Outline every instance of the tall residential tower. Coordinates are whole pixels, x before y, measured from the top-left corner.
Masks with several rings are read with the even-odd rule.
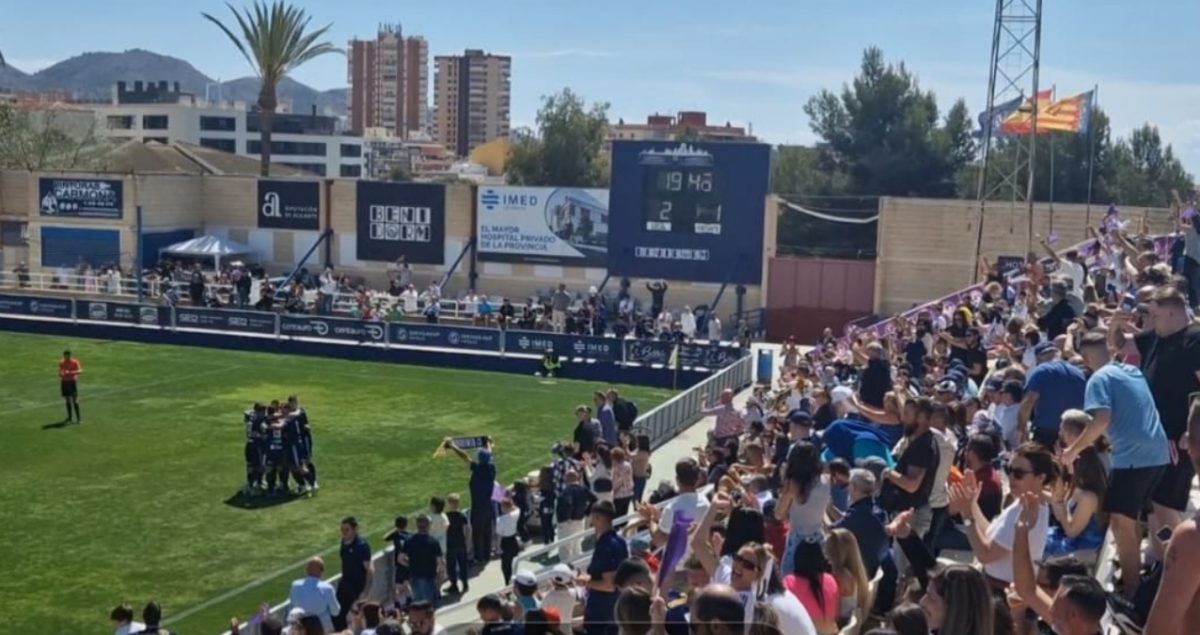
[[[357,134],[363,134],[367,128],[381,128],[398,137],[407,138],[413,133],[424,131],[427,111],[428,87],[428,42],[420,36],[404,37],[399,24],[382,24],[375,40],[350,40],[348,58],[350,127]]]
[[[510,131],[511,74],[511,57],[487,54],[480,50],[468,49],[460,56],[435,56],[435,98],[434,138],[455,155],[465,157],[476,147],[497,138],[508,138]]]

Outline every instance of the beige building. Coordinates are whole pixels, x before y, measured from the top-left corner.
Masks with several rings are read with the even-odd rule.
[[[511,85],[511,57],[487,54],[480,50],[468,49],[460,56],[435,56],[434,138],[458,157],[466,157],[478,146],[498,138],[507,138],[510,133]]]
[[[425,127],[428,105],[428,42],[420,36],[403,36],[400,25],[385,24],[380,26],[376,40],[350,40],[347,52],[349,95],[350,128],[360,135],[370,128],[385,128],[391,135],[407,139],[411,134],[422,132]]]

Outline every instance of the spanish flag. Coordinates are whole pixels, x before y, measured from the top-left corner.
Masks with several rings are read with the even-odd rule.
[[[1040,91],[1036,99],[1037,117],[1037,134],[1046,134],[1052,132],[1084,133],[1088,130],[1094,96],[1094,92],[1090,91],[1056,101],[1053,100],[1051,91]],[[1001,134],[1018,136],[1030,134],[1033,123],[1033,100],[1027,100],[1018,111],[1005,120],[1001,126]]]

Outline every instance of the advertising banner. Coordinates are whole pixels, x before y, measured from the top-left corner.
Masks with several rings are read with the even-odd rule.
[[[98,321],[159,326],[170,326],[170,309],[166,307],[153,306],[116,302],[78,300],[76,304],[76,318]]]
[[[258,180],[257,185],[257,201],[256,205],[257,227],[264,228],[299,230],[320,230],[320,191],[319,182],[313,181]]]
[[[66,299],[6,295],[0,295],[0,313],[50,317],[72,319],[72,300]]]
[[[477,212],[477,252],[479,260],[603,267],[608,260],[609,222],[609,192],[603,189],[532,187],[480,187],[478,191]]]
[[[195,328],[268,334],[274,334],[276,314],[266,312],[208,309],[185,307],[176,307],[175,326],[179,328]]]
[[[766,199],[770,169],[770,146],[758,143],[681,143],[661,141],[616,141],[612,150],[612,180],[610,206],[615,212],[611,219],[608,246],[608,270],[610,275],[714,283],[761,284]]]
[[[500,351],[501,331],[494,329],[442,326],[414,323],[395,323],[389,325],[390,343],[397,345],[437,347],[472,350]]]
[[[679,367],[701,367],[713,369],[723,368],[733,363],[742,356],[742,351],[739,347],[710,344],[682,344],[680,348]],[[626,361],[646,365],[669,365],[676,344],[668,341],[644,340],[626,340]]]
[[[118,180],[82,179],[41,177],[39,183],[40,216],[85,218],[118,219],[122,218],[123,206],[123,182]]]
[[[359,181],[357,185],[356,225],[357,260],[393,262],[403,255],[409,264],[443,264],[445,256],[444,238],[445,232],[445,186],[440,184],[398,183]]]
[[[310,337],[364,342],[381,343],[386,341],[386,324],[379,322],[365,322],[360,320],[303,316],[281,315],[280,320],[280,331],[282,335],[294,337]]]
[[[507,331],[505,335],[505,349],[507,353],[515,353],[539,355],[551,348],[562,357],[577,357],[614,362],[622,360],[622,340],[614,338],[568,335],[531,331]]]

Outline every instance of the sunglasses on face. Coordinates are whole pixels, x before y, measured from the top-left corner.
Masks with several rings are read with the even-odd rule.
[[[733,558],[733,562],[741,564],[742,567],[752,570],[757,570],[758,566],[757,562],[739,555],[735,555]]]
[[[1027,476],[1033,474],[1033,471],[1018,467],[1014,467],[1011,465],[1006,465],[1005,470],[1010,477],[1016,479],[1022,479]]]

